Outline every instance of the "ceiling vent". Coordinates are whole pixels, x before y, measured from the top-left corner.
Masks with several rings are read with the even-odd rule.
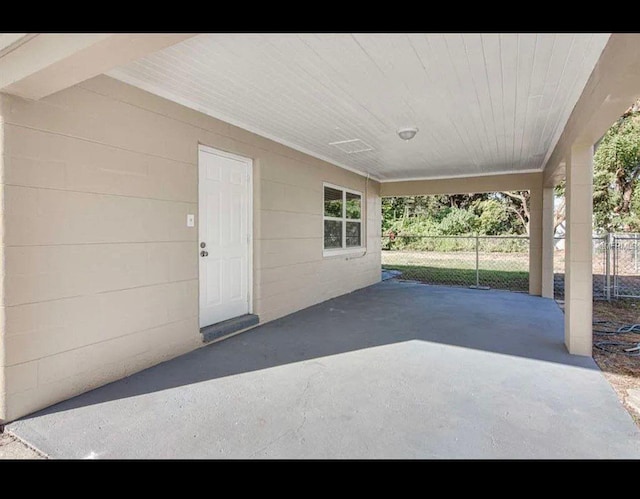
[[[328,143],[335,147],[348,154],[360,153],[361,152],[372,151],[373,147],[363,141],[359,139],[354,139],[350,140],[346,140]]]

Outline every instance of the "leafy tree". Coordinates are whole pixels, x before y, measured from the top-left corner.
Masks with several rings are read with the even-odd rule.
[[[635,194],[640,174],[640,101],[637,101],[613,124],[605,134],[598,145],[594,157],[594,223],[597,228],[612,231],[620,230],[629,231],[640,231],[640,220],[637,210],[633,207],[638,205]]]
[[[559,227],[563,224],[566,219],[566,210],[565,187],[565,182],[564,180],[554,187],[554,195],[557,201],[554,206],[554,235]]]
[[[466,209],[454,207],[449,209],[449,211],[439,224],[442,235],[463,235],[472,233],[478,228],[478,217]]]
[[[457,235],[477,233],[486,234],[524,234],[528,223],[528,207],[518,205],[517,200],[523,195],[526,201],[528,194],[514,193],[513,199],[506,193],[483,193],[481,194],[466,194],[398,197],[382,198],[382,231],[386,234],[393,230],[396,234],[413,235]]]
[[[386,233],[391,227],[396,220],[403,218],[405,207],[406,197],[386,197],[382,199],[382,230]]]
[[[477,225],[479,233],[489,235],[499,235],[508,233],[512,231],[508,210],[506,204],[496,199],[477,200],[473,207],[478,219]]]
[[[451,208],[470,209],[474,203],[481,200],[488,199],[489,194],[483,193],[474,193],[470,194],[458,194],[442,196],[444,202],[448,202]]]
[[[507,207],[508,210],[517,216],[518,221],[522,228],[519,232],[524,231],[525,235],[529,235],[530,209],[529,210],[530,202],[530,195],[529,191],[501,191],[499,194],[503,196],[503,201]]]

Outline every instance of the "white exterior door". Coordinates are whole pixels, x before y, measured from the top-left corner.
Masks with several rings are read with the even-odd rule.
[[[251,247],[251,176],[252,160],[201,146],[199,150],[199,238],[200,328],[251,312],[250,311]]]

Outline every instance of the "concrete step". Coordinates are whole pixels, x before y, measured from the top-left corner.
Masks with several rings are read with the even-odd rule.
[[[233,318],[211,325],[203,327],[200,331],[203,336],[203,342],[207,343],[221,338],[231,334],[258,324],[259,322],[259,317],[254,314],[247,314]]]

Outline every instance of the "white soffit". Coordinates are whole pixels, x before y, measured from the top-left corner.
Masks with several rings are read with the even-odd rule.
[[[202,34],[111,71],[106,74],[323,159],[388,181],[412,178],[439,178],[539,171],[551,153],[580,94],[610,34],[543,34]],[[396,129],[408,126],[420,128],[418,134],[410,142],[400,140]],[[364,143],[366,147],[344,147]]]
[[[0,33],[0,56],[4,50],[8,48],[13,44],[24,38],[28,34],[24,33]]]

